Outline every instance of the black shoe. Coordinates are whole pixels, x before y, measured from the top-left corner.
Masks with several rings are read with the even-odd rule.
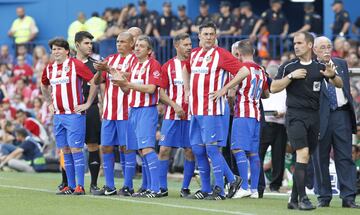
[[[139,197],[145,193],[149,192],[150,191],[142,188],[141,187],[138,191],[132,194],[132,197]]]
[[[96,195],[103,195],[107,196],[116,195],[117,193],[115,186],[113,189],[106,186],[103,187],[103,188],[97,191],[95,191],[91,194]]]
[[[163,188],[160,188],[160,192],[162,196],[163,197],[167,197],[168,195],[168,190]]]
[[[89,188],[90,192],[91,194],[92,192],[92,194],[97,191],[101,190],[100,189],[100,188],[96,186],[98,185],[92,185],[94,184],[90,185],[90,190]]]
[[[153,191],[148,190],[148,191],[142,193],[137,197],[144,198],[161,198],[162,196],[161,191],[157,192],[157,193]]]
[[[123,196],[132,196],[134,192],[134,190],[127,187],[125,187],[121,188],[118,192],[118,195]]]
[[[217,186],[215,186],[211,195],[210,195],[203,199],[208,200],[225,200],[226,198],[225,196],[221,195],[221,188]]]
[[[196,199],[200,200],[206,198],[208,195],[209,197],[209,194],[205,192],[203,192],[200,190],[196,191],[193,195],[189,195],[188,198],[191,199]]]
[[[294,202],[290,201],[289,203],[288,201],[287,208],[291,210],[295,210],[299,209],[298,202]]]
[[[317,207],[321,208],[325,207],[329,207],[330,205],[331,204],[327,201],[319,201]]]
[[[300,201],[298,205],[299,206],[299,210],[313,210],[317,208],[311,203],[311,202],[307,196],[306,196],[304,197],[300,200]]]
[[[342,203],[342,207],[345,208],[351,208],[360,209],[360,205],[357,205],[355,201],[353,200],[346,200],[348,201],[343,201]]]
[[[235,180],[231,183],[230,184],[230,185],[227,196],[228,198],[232,198],[238,190],[239,190],[243,180],[242,179],[240,176],[235,175]]]
[[[180,197],[185,198],[189,197],[191,194],[190,189],[186,188],[182,188],[180,192]]]
[[[259,198],[263,198],[264,192],[265,191],[261,189],[261,191],[259,188],[258,192],[258,196]]]
[[[60,191],[64,189],[64,188],[68,186],[68,184],[63,182],[60,184],[59,184],[57,188],[58,188],[58,191]]]

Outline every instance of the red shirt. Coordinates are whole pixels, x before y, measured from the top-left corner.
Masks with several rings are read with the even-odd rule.
[[[159,62],[152,58],[149,59],[142,63],[138,62],[138,59],[135,59],[131,67],[131,75],[130,82],[142,85],[146,85],[151,84],[162,87],[161,76],[161,66]],[[152,106],[158,104],[159,98],[159,92],[157,87],[153,94],[138,92],[140,91],[130,90],[130,94],[129,107],[143,107]]]
[[[188,60],[181,61],[176,58],[172,58],[163,65],[161,69],[162,75],[163,86],[166,92],[170,99],[182,107],[186,114],[188,111],[188,105],[185,101],[185,97],[184,82],[182,75],[183,66],[187,67],[188,72],[190,69]],[[188,113],[184,118],[180,118],[176,115],[175,110],[171,106],[167,106],[164,115],[164,119],[177,120],[188,120]]]
[[[111,81],[112,77],[109,73],[103,72],[102,74],[104,79],[106,80],[105,96],[104,97],[103,113],[102,118],[108,120],[128,120],[128,95],[123,92],[120,87],[114,85]],[[107,57],[109,67],[114,68],[122,72],[130,72],[130,67],[136,57],[132,53],[123,58],[120,54],[115,54]]]
[[[225,49],[218,47],[214,47],[208,51],[204,51],[201,47],[192,50],[190,61],[191,70],[190,81],[190,93],[189,102],[191,113],[194,115],[224,115],[225,99],[220,99],[216,102],[210,98],[210,93],[221,89],[228,78],[228,71],[235,76],[239,70],[243,65]]]
[[[23,66],[15,65],[13,69],[13,74],[14,72],[15,79],[17,79],[17,77],[25,76],[32,77],[33,75],[33,71],[31,67],[29,65],[25,64]]]
[[[68,58],[61,64],[56,64],[56,62],[48,65],[44,68],[42,76],[42,85],[51,85],[52,95],[52,100],[55,110],[55,114],[72,114],[77,113],[73,110],[76,106],[84,103],[84,100],[82,90],[82,82],[84,79],[87,83],[93,78],[93,74],[85,64],[78,60],[74,58]]]

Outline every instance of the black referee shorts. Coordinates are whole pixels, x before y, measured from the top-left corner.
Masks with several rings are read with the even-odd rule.
[[[87,109],[86,118],[86,136],[85,138],[86,144],[89,143],[96,143],[100,145],[100,137],[101,125],[99,109],[97,104],[92,104],[88,110]]]
[[[318,111],[308,110],[291,109],[289,108],[286,114],[286,126],[288,137],[290,144],[294,150],[302,149],[303,148],[308,147],[311,154],[314,151],[318,143],[319,133],[319,128],[320,124],[319,113]]]

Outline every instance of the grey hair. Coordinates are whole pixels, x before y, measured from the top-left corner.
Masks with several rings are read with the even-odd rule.
[[[319,36],[321,37],[316,37],[314,40],[314,47],[318,46],[318,44],[322,41],[326,41],[330,43],[331,44],[332,44],[331,40],[328,38],[324,36]]]

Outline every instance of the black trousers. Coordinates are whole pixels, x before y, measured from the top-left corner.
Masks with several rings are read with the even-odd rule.
[[[272,180],[270,184],[270,190],[277,190],[281,187],[283,178],[285,162],[285,157],[287,138],[286,130],[285,125],[281,124],[268,122],[264,122],[262,126],[261,134],[260,147],[259,154],[261,162],[261,171],[259,179],[259,190],[265,190],[266,185],[264,176],[263,172],[263,168],[264,158],[267,150],[270,145],[272,147],[271,151],[272,161]]]

